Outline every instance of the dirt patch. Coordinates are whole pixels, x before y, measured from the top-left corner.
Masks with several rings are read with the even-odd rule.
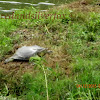
[[[53,53],[49,55],[47,53],[45,56],[46,62],[45,64],[44,62],[45,66],[53,68],[56,68],[58,63],[59,67],[61,67],[64,71],[65,69],[65,74],[68,74],[66,75],[70,74],[70,72],[68,68],[68,66],[71,61],[71,57],[67,55],[64,55],[61,51],[60,53],[58,49],[58,53],[55,51],[53,51]],[[0,61],[0,68],[1,68],[6,72],[4,73],[10,75],[8,74],[18,75],[20,73],[22,75],[26,72],[34,72],[34,65],[30,64],[27,60],[27,62],[23,61],[25,62],[21,61],[16,61],[10,62],[6,64],[5,65],[3,60],[1,63]]]
[[[27,71],[27,72],[31,70],[32,71],[33,70],[33,66],[30,64],[28,63],[30,62],[20,62],[18,61],[10,62],[6,64],[5,65],[3,61],[1,62],[0,63],[0,70],[2,68],[3,71],[4,69],[4,73],[8,75],[7,76],[12,75],[16,75],[20,74],[18,73],[23,74]]]
[[[95,11],[96,12],[100,12],[100,6],[96,5],[96,3],[91,5],[92,4],[90,4],[84,0],[80,1],[76,1],[69,4],[59,6],[58,9],[69,9],[80,12],[91,12]]]

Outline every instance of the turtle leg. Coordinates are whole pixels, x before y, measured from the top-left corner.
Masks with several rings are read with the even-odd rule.
[[[11,56],[10,58],[6,59],[4,62],[5,64],[14,60]]]

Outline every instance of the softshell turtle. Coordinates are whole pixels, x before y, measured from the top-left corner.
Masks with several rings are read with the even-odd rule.
[[[14,60],[29,60],[29,58],[37,55],[41,54],[41,52],[46,53],[50,53],[51,51],[47,49],[49,48],[44,48],[37,45],[33,45],[35,46],[23,46],[16,51],[14,55],[9,58],[5,60],[5,63],[7,63]]]

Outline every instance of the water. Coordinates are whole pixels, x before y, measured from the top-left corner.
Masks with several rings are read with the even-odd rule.
[[[67,2],[71,0],[47,0],[49,1],[42,0],[14,0],[16,1],[8,0],[9,1],[6,0],[4,1],[0,1],[0,14],[5,13],[12,13],[13,11],[23,9],[23,8],[32,6],[36,8],[38,8],[42,10],[45,10],[55,5],[65,4]]]

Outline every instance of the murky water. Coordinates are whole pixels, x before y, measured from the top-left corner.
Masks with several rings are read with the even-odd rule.
[[[49,1],[43,0],[14,0],[16,1],[8,0],[9,1],[6,0],[4,1],[0,1],[0,14],[3,13],[10,13],[16,10],[22,9],[26,7],[32,6],[36,8],[38,8],[42,10],[44,10],[48,9],[48,8],[53,6],[56,5],[64,4],[73,0],[47,0]]]

